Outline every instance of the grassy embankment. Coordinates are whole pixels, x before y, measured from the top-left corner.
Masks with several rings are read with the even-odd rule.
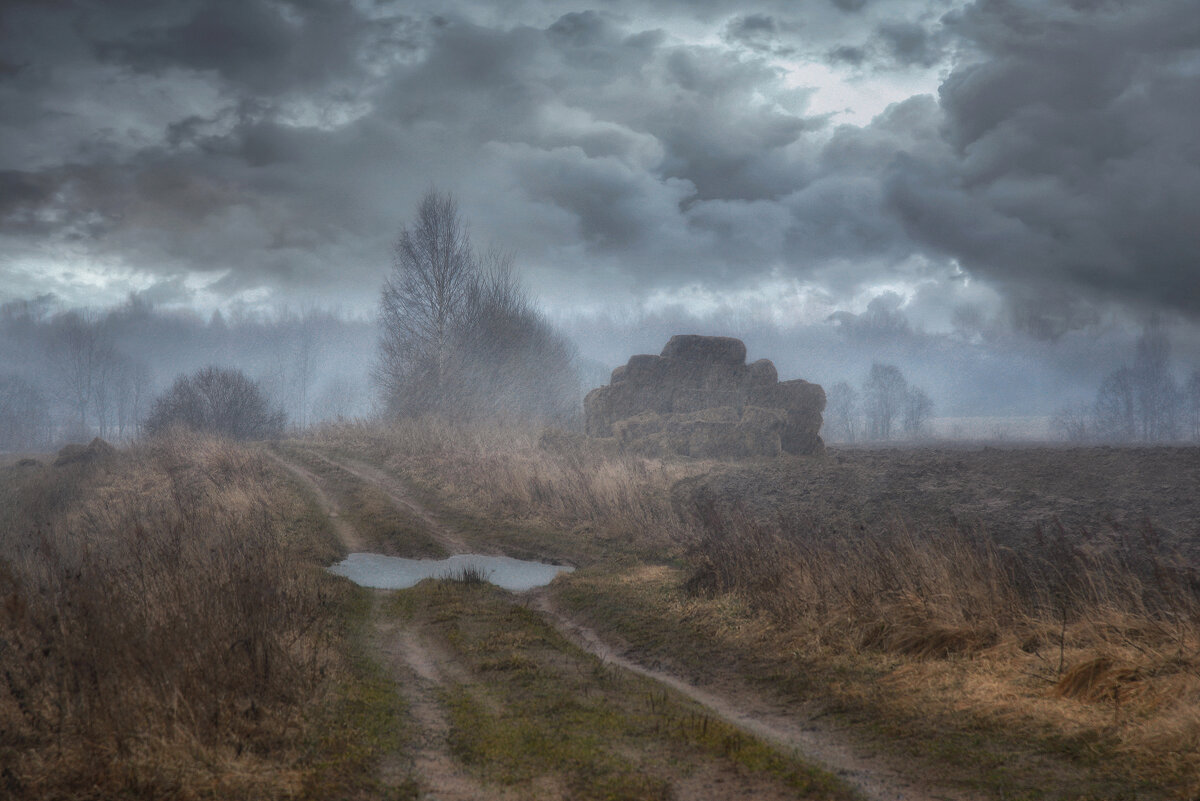
[[[395,686],[370,657],[368,618],[370,596],[320,569],[340,551],[326,520],[313,500],[263,456],[240,445],[177,434],[120,452],[88,452],[60,466],[29,459],[0,468],[0,776],[0,796],[19,798],[350,798],[376,794],[375,763],[398,746],[404,711]]]
[[[386,430],[349,426],[326,431],[313,440],[321,448],[371,459],[421,489],[424,502],[491,539],[523,552],[569,558],[586,567],[556,585],[560,600],[642,654],[704,676],[727,666],[780,697],[818,702],[867,740],[927,765],[943,782],[1006,797],[1066,798],[1152,796],[1191,798],[1200,790],[1200,618],[1195,568],[1155,541],[1152,525],[1140,535],[1053,531],[1036,547],[1008,547],[982,531],[947,527],[910,528],[901,517],[866,521],[857,532],[847,532],[825,518],[777,520],[744,514],[737,503],[706,503],[702,493],[680,493],[678,479],[704,474],[713,464],[653,461],[606,454],[570,436],[540,437],[536,432],[469,430],[416,422]]]

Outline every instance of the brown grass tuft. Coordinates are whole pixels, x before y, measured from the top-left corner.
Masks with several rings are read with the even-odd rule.
[[[1141,673],[1135,666],[1121,663],[1108,656],[1101,655],[1078,662],[1065,671],[1054,687],[1054,692],[1060,696],[1089,701],[1103,701],[1118,702],[1123,696],[1127,699],[1137,694],[1141,687]]]
[[[301,553],[311,545],[284,525],[289,497],[257,453],[227,442],[178,434],[94,461],[75,461],[3,476],[13,503],[0,540],[0,742],[9,790],[17,797],[127,796],[136,797],[195,796],[266,798],[290,795],[300,782],[306,706],[313,703],[334,660],[325,606],[329,596],[319,569]]]

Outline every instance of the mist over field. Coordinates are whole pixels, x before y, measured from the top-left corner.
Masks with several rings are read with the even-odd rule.
[[[1200,784],[1200,2],[1187,0],[3,0],[0,16],[0,797],[19,799],[534,799],[548,801],[1002,799],[1197,801]]]
[[[1179,438],[1194,435],[1189,382],[1200,365],[1197,198],[1198,15],[1187,0],[1146,5],[976,0],[728,4],[615,2],[596,9],[510,3],[193,2],[110,4],[82,1],[62,4],[8,3],[0,19],[0,298],[4,305],[0,365],[12,403],[48,407],[56,440],[110,429],[112,399],[70,400],[53,334],[76,309],[130,365],[148,397],[205,363],[238,367],[261,385],[294,425],[370,414],[384,406],[372,376],[380,295],[399,233],[431,186],[456,198],[475,249],[511,254],[514,274],[538,310],[574,346],[581,395],[634,353],[657,353],[676,332],[736,336],[788,377],[861,388],[873,364],[894,365],[933,400],[931,434],[1059,436],[1062,420],[1094,405],[1104,380],[1134,361],[1146,327],[1165,331]]]

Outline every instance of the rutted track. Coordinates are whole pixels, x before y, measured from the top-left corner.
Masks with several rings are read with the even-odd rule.
[[[537,592],[534,596],[534,607],[543,613],[566,638],[603,661],[652,679],[694,700],[719,717],[764,740],[797,752],[838,775],[865,797],[874,801],[939,801],[974,798],[960,793],[954,794],[927,786],[915,778],[905,776],[893,766],[861,753],[842,735],[815,719],[782,714],[759,696],[744,690],[732,689],[719,690],[694,684],[674,674],[640,664],[618,653],[593,630],[560,611],[545,592]]]
[[[801,714],[789,714],[743,686],[731,676],[728,680],[704,687],[663,670],[642,665],[615,650],[593,630],[557,609],[546,590],[530,592],[531,605],[568,640],[610,665],[647,677],[697,702],[718,717],[763,740],[794,752],[834,773],[871,801],[942,801],[974,797],[935,788],[854,746],[849,739],[820,720]],[[441,681],[444,668],[424,645],[419,632],[396,626],[381,632],[382,649],[406,691],[422,736],[414,760],[417,774],[426,786],[438,788],[435,798],[499,798],[496,792],[484,794],[481,787],[454,762],[445,747],[445,717],[434,699],[434,687]],[[323,460],[374,485],[429,526],[429,532],[451,552],[468,552],[464,538],[415,501],[396,479],[371,466],[356,461],[320,455]],[[350,525],[338,517],[338,511],[314,474],[272,452],[272,457],[312,487],[349,550],[361,549],[361,541]]]

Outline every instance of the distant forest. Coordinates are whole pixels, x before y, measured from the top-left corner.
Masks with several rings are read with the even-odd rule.
[[[374,321],[343,316],[331,311],[280,309],[270,314],[212,314],[207,319],[193,312],[157,309],[136,296],[116,308],[102,312],[57,309],[52,297],[0,305],[0,450],[36,449],[64,441],[79,441],[95,436],[121,441],[135,437],[155,398],[179,376],[208,365],[237,368],[258,384],[273,406],[284,410],[291,425],[303,427],[319,421],[367,415],[373,411],[376,395],[368,379],[378,333]]]

